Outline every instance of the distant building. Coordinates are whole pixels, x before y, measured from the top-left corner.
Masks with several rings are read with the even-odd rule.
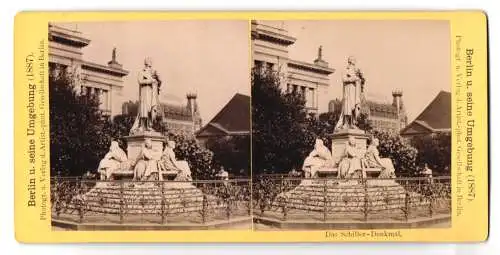
[[[160,112],[162,112],[162,120],[166,125],[168,130],[175,133],[182,134],[194,135],[202,126],[202,120],[200,114],[199,108],[196,100],[198,96],[194,93],[189,93],[186,95],[187,101],[187,105],[179,105],[167,103],[160,103]],[[129,101],[122,104],[122,113],[134,116],[137,115],[138,102]]]
[[[284,77],[282,86],[283,90],[299,92],[306,99],[306,107],[310,113],[318,114],[318,107],[319,97],[327,95],[327,91],[330,81],[328,76],[336,71],[328,66],[330,65],[323,59],[321,46],[319,47],[317,58],[311,63],[290,59],[288,55],[288,47],[292,46],[297,39],[287,34],[289,32],[283,28],[279,28],[265,21],[252,21],[251,34],[253,56],[253,68],[263,71],[269,70],[278,72]]]
[[[208,139],[232,136],[250,136],[250,97],[242,94],[236,94],[215,116],[214,118],[196,133],[196,137],[203,145]]]
[[[373,100],[368,99],[362,103],[362,112],[367,114],[369,124],[376,130],[384,131],[394,133],[399,133],[407,124],[407,114],[403,102],[403,95],[402,91],[396,90],[392,92],[393,99],[393,103],[384,103]],[[334,112],[336,107],[341,107],[341,100],[330,100],[328,107],[330,112]]]
[[[368,108],[368,118],[369,122],[374,129],[379,130],[386,131],[394,133],[399,133],[407,124],[407,114],[403,102],[403,93],[399,90],[392,91],[393,103],[379,103],[371,100],[367,100]]]
[[[417,118],[402,130],[400,134],[405,137],[410,138],[416,136],[439,133],[451,133],[451,92],[440,91],[434,99],[422,112]]]
[[[129,72],[123,68],[116,58],[116,49],[110,50],[111,60],[105,65],[85,60],[82,51],[82,49],[90,44],[91,40],[79,31],[58,26],[50,23],[48,28],[49,48],[49,71],[51,75],[69,74],[74,80],[75,88],[79,93],[98,95],[100,103],[100,108],[103,114],[113,116],[120,113],[119,104],[118,102],[122,94],[123,84],[123,79]]]

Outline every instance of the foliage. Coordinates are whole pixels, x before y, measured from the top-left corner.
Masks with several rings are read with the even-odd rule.
[[[206,147],[214,153],[213,164],[214,162],[214,168],[219,169],[222,165],[229,174],[236,176],[250,176],[250,136],[229,136],[227,137],[222,137],[218,138],[210,139],[206,142]]]
[[[307,126],[310,132],[317,138],[322,139],[325,145],[329,148],[331,147],[331,137],[330,137],[334,130],[335,126],[340,114],[336,112],[327,112],[325,113],[321,113],[318,118],[314,117],[308,118],[307,122]]]
[[[194,137],[183,134],[168,133],[169,140],[175,141],[176,145],[174,151],[178,160],[186,160],[190,166],[191,172],[193,179],[198,180],[209,180],[214,179],[217,172],[212,164],[213,160],[213,152],[207,149],[200,146],[200,145]]]
[[[305,101],[303,97],[293,92],[284,92],[280,87],[280,82],[279,74],[274,72],[268,72],[252,71],[252,78],[252,168],[253,174],[259,174],[267,172],[272,173],[285,173],[294,168],[298,168],[313,145],[314,139],[314,134],[308,130],[307,119],[307,113],[305,107]]]
[[[372,136],[379,139],[379,144],[378,148],[381,158],[390,158],[394,165],[396,172],[396,176],[417,176],[419,171],[416,161],[417,157],[417,149],[415,148],[403,138],[400,135],[382,131],[372,131]]]
[[[419,163],[419,167],[423,167],[424,164],[427,164],[429,168],[433,169],[433,175],[450,175],[451,157],[451,133],[437,133],[435,134],[430,134],[423,136],[416,136],[411,139],[411,144],[418,150],[417,161]]]
[[[51,175],[76,176],[80,176],[87,171],[96,169],[99,162],[106,152],[109,146],[111,138],[108,132],[110,125],[108,120],[102,116],[99,106],[98,98],[94,96],[78,94],[74,89],[71,76],[59,76],[49,75],[49,84],[50,138]]]
[[[135,119],[135,116],[125,114],[121,114],[113,117],[112,121],[109,126],[110,126],[108,131],[107,131],[110,135],[112,139],[118,141],[120,145],[120,147],[126,151],[127,145],[126,147],[126,142],[123,138],[124,136],[128,136]]]

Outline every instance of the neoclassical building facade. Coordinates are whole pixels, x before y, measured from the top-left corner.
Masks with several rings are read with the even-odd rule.
[[[101,64],[86,60],[83,55],[82,49],[91,43],[90,39],[79,31],[54,24],[49,24],[48,34],[49,42],[49,67],[51,74],[56,75],[61,72],[69,74],[74,79],[75,89],[81,93],[88,94],[93,94],[99,96],[100,105],[103,115],[113,116],[121,113],[121,107],[120,103],[122,94],[122,90],[124,86],[123,79],[128,73],[117,60],[116,55],[116,49],[110,49],[110,61],[106,64]]]
[[[318,104],[320,96],[327,96],[327,90],[330,83],[329,75],[335,72],[335,69],[329,67],[329,64],[323,59],[321,46],[319,46],[317,58],[311,63],[292,59],[288,56],[289,50],[293,45],[297,39],[289,35],[286,29],[277,27],[268,22],[254,20],[251,24],[251,33],[253,68],[264,71],[269,70],[278,72],[282,78],[282,89],[290,91],[295,91],[303,95],[306,101],[306,108],[311,113],[318,114]]]

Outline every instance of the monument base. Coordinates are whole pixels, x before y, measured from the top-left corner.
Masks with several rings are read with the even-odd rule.
[[[159,159],[163,150],[163,144],[165,141],[165,136],[158,132],[154,131],[142,131],[135,134],[128,136],[123,137],[127,143],[127,152],[129,160],[136,160],[139,155],[145,143],[146,139],[150,139],[152,142],[152,147],[155,152],[158,152],[158,159]]]
[[[365,208],[371,211],[398,210],[405,207],[405,203],[409,203],[413,206],[429,206],[429,199],[424,199],[423,195],[416,192],[407,192],[404,187],[393,180],[379,180],[375,179],[369,180],[366,185],[360,184],[358,180],[345,180],[333,179],[326,182],[323,180],[304,180],[295,188],[287,192],[281,193],[278,197],[284,200],[277,199],[274,205],[281,208],[285,202],[288,209],[293,209],[309,211],[324,211],[326,202],[329,211],[338,213],[345,212],[351,212]]]
[[[356,143],[356,147],[359,151],[359,155],[364,155],[367,149],[367,143],[369,136],[363,130],[359,129],[341,129],[336,131],[331,135],[332,143],[332,157],[335,164],[338,164],[340,160],[344,157],[346,145],[348,140],[351,136],[355,138]]]

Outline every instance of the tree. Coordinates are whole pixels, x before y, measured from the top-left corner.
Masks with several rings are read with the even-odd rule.
[[[450,175],[451,157],[451,133],[438,133],[434,134],[430,134],[422,136],[416,136],[411,139],[411,144],[418,150],[417,161],[419,166],[421,167],[426,164],[433,170],[434,175]]]
[[[215,179],[215,175],[217,174],[217,170],[213,166],[213,152],[200,146],[196,139],[192,136],[182,134],[168,133],[168,139],[175,141],[176,145],[174,151],[178,160],[186,160],[190,167],[192,177],[196,180],[208,180]]]
[[[60,174],[64,176],[80,176],[87,171],[95,171],[101,158],[102,158],[108,149],[111,138],[108,132],[110,123],[107,119],[103,117],[99,107],[98,98],[92,95],[84,95],[77,93],[74,89],[72,81],[72,77],[64,75],[55,76],[49,74],[49,93],[50,129],[50,141],[51,175],[55,175]]]
[[[206,147],[214,153],[213,164],[215,169],[219,169],[222,165],[230,174],[237,176],[250,176],[250,136],[228,136],[219,138],[209,139],[206,143]]]
[[[293,92],[285,92],[280,89],[280,82],[279,73],[273,72],[262,72],[255,70],[252,73],[252,168],[253,174],[260,174],[266,172],[282,173],[287,172],[294,168],[300,168],[305,157],[312,147],[314,142],[314,134],[308,129],[307,114],[305,107],[305,99],[300,95]]]
[[[123,138],[123,137],[128,136],[131,128],[132,127],[136,117],[135,115],[123,114],[119,114],[121,115],[117,115],[113,118],[108,130],[107,131],[110,135],[112,139],[117,141],[120,143],[120,147],[124,149],[126,151],[127,147],[126,142]]]
[[[381,158],[390,158],[394,165],[396,172],[397,176],[419,176],[419,171],[417,163],[417,149],[415,148],[403,138],[398,134],[393,134],[388,132],[382,131],[373,131],[371,136],[379,139],[379,144],[378,148]]]

